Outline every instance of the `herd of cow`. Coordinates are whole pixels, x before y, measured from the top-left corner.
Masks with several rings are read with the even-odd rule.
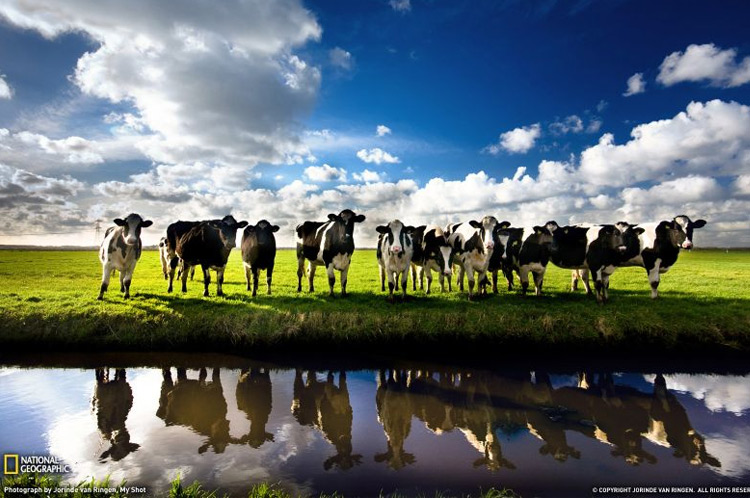
[[[648,224],[630,224],[622,221],[612,225],[584,224],[560,227],[555,221],[529,228],[513,227],[509,221],[499,222],[493,215],[463,223],[452,223],[444,228],[436,225],[408,226],[397,219],[378,227],[377,257],[382,292],[388,279],[389,301],[398,288],[406,297],[408,273],[411,269],[414,291],[418,279],[422,289],[426,274],[428,295],[432,282],[432,271],[437,271],[442,291],[447,277],[449,291],[454,266],[458,268],[458,285],[462,292],[464,275],[468,278],[468,299],[475,297],[475,283],[478,294],[485,294],[492,275],[492,290],[497,293],[497,273],[502,272],[511,291],[514,272],[519,276],[522,293],[527,293],[529,282],[528,274],[532,273],[537,296],[541,294],[546,267],[550,261],[559,267],[572,270],[572,290],[576,289],[580,279],[590,295],[589,275],[593,276],[597,301],[604,304],[608,299],[609,278],[617,267],[642,266],[647,272],[653,298],[657,297],[660,278],[676,261],[681,248],[691,249],[694,230],[703,227],[707,222],[681,215],[672,219]],[[168,292],[172,292],[175,271],[182,282],[182,291],[187,292],[187,278],[200,265],[204,275],[204,296],[209,296],[210,270],[217,271],[217,295],[221,296],[225,269],[231,249],[235,247],[237,230],[244,227],[241,249],[248,291],[256,296],[260,269],[266,271],[268,295],[270,294],[276,250],[275,232],[280,228],[263,219],[254,226],[228,215],[220,220],[194,221],[179,221],[170,225],[159,246],[164,277],[169,280]],[[330,294],[334,295],[335,269],[340,272],[342,297],[346,295],[347,276],[354,248],[354,225],[365,220],[365,216],[346,209],[337,214],[329,214],[327,221],[307,221],[297,226],[298,292],[302,290],[306,259],[310,293],[314,291],[314,274],[317,266],[324,266],[327,272]],[[101,287],[98,299],[102,299],[114,270],[120,271],[121,292],[128,298],[133,272],[141,253],[140,231],[153,223],[136,214],[130,214],[124,219],[114,219],[116,225],[107,229],[100,250],[103,271]]]

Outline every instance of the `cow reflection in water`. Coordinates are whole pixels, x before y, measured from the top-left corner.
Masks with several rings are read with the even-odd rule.
[[[198,379],[188,379],[185,368],[177,368],[177,381],[173,383],[171,369],[163,369],[163,380],[157,416],[165,421],[167,426],[180,425],[187,427],[207,438],[204,444],[197,451],[202,454],[212,447],[215,453],[222,453],[230,443],[239,443],[238,439],[231,437],[229,433],[229,422],[227,418],[227,405],[220,380],[219,369],[213,368],[211,382],[207,381],[207,370],[201,367]]]
[[[250,429],[248,434],[239,439],[241,443],[246,443],[254,448],[258,448],[266,442],[274,441],[274,435],[265,431],[272,408],[272,386],[268,369],[256,368],[242,370],[236,389],[236,399],[238,408],[245,412],[250,423]]]
[[[405,371],[392,371],[387,376],[386,371],[380,370],[378,377],[378,385],[376,393],[376,403],[378,418],[384,429],[387,440],[387,449],[385,453],[376,454],[374,458],[376,462],[387,462],[388,466],[396,470],[416,461],[414,455],[404,450],[404,443],[410,432],[411,427],[412,409],[409,395],[407,391],[407,377]]]
[[[93,408],[96,412],[98,428],[101,434],[110,443],[110,447],[99,456],[100,462],[110,458],[114,461],[119,461],[139,448],[139,445],[131,442],[129,433],[125,425],[126,420],[133,403],[132,389],[126,380],[125,369],[116,369],[114,379],[109,378],[110,368],[99,368],[95,370],[96,384],[94,395],[92,402]]]
[[[352,442],[352,426],[353,414],[348,391],[345,372],[341,371],[339,375],[339,386],[335,385],[333,372],[329,372],[325,382],[318,381],[314,371],[309,371],[304,382],[302,370],[296,369],[293,390],[292,413],[300,424],[315,427],[321,431],[329,442],[335,446],[336,454],[328,458],[324,463],[325,470],[329,470],[334,466],[347,470],[361,463],[362,455],[353,453]]]

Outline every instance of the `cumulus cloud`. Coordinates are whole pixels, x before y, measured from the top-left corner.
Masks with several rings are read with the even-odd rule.
[[[353,178],[358,181],[369,183],[379,182],[385,180],[385,175],[377,172],[366,169],[359,173],[354,173]]]
[[[357,157],[366,163],[382,164],[383,163],[399,163],[400,159],[379,148],[373,148],[369,149],[361,149],[356,153]]]
[[[563,119],[554,122],[549,125],[549,128],[552,133],[556,135],[560,135],[570,133],[579,133],[583,131],[584,127],[582,119],[576,115],[570,115]]]
[[[734,48],[723,50],[713,44],[713,43],[699,45],[691,44],[684,52],[676,51],[666,57],[660,66],[660,71],[656,80],[667,87],[682,82],[696,82],[705,81],[714,86],[727,88],[739,86],[750,82],[750,56],[746,56],[740,61],[736,60],[737,52]]]
[[[323,164],[322,166],[313,166],[307,167],[304,171],[305,176],[312,181],[319,182],[323,182],[338,181],[342,182],[347,180],[347,173],[345,169],[331,166],[327,164]]]
[[[311,40],[319,40],[322,31],[314,16],[297,0],[283,0],[269,4],[261,0],[225,2],[220,10],[197,0],[190,0],[177,9],[144,0],[126,3],[107,4],[73,0],[62,5],[51,0],[12,1],[0,4],[0,16],[13,25],[34,30],[49,38],[73,31],[87,34],[96,46],[78,60],[72,80],[85,94],[105,99],[115,103],[128,102],[136,109],[138,116],[155,134],[139,145],[145,155],[158,162],[210,161],[219,164],[243,164],[248,168],[259,162],[283,163],[307,152],[299,137],[298,118],[312,109],[320,83],[320,70],[294,54],[293,50]]]
[[[634,73],[627,81],[627,89],[622,95],[626,97],[646,92],[645,91],[646,82],[643,77],[643,73]]]
[[[392,131],[388,126],[382,125],[378,125],[376,128],[376,136],[381,137],[392,133]]]
[[[538,122],[530,126],[513,129],[500,135],[498,143],[490,145],[484,149],[495,156],[504,150],[510,153],[526,153],[534,147],[536,141],[541,135],[541,128]]]
[[[346,70],[351,70],[353,66],[354,62],[353,57],[351,53],[339,47],[335,47],[329,51],[329,60],[332,65],[339,68]]]
[[[670,175],[686,176],[691,174],[727,176],[745,173],[750,167],[750,136],[747,132],[750,127],[750,107],[733,102],[715,100],[704,103],[691,102],[684,111],[671,118],[652,122],[636,126],[631,133],[631,140],[622,145],[616,145],[612,133],[603,135],[598,144],[585,150],[581,155],[580,170],[586,181],[596,185],[625,186],[636,182],[666,178]]]
[[[0,99],[11,99],[13,96],[13,90],[10,86],[5,79],[5,75],[0,74]]]
[[[407,12],[411,10],[411,4],[410,0],[389,0],[389,4],[393,10],[400,12]]]

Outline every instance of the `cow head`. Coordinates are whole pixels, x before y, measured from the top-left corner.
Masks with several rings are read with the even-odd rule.
[[[236,234],[237,230],[248,225],[248,221],[237,222],[232,215],[226,215],[218,225],[214,225],[219,231],[220,238],[225,250],[230,250],[236,246]]]
[[[386,225],[376,227],[377,232],[381,234],[388,244],[387,248],[392,253],[398,255],[402,254],[404,252],[405,248],[411,246],[411,235],[415,229],[413,226],[406,226],[398,220],[393,220]]]
[[[622,232],[614,225],[603,225],[598,232],[598,237],[607,249],[615,251],[621,254],[625,253],[627,248],[625,244]]]
[[[426,256],[430,259],[434,259],[440,268],[443,275],[448,276],[452,275],[452,271],[453,249],[448,240],[446,233],[436,227],[425,232],[424,239],[424,246],[429,248],[430,252]]]
[[[140,215],[131,212],[124,220],[119,218],[113,220],[115,224],[123,228],[122,233],[122,238],[127,245],[135,245],[140,238],[141,228],[151,226],[153,222],[150,220],[143,220]]]
[[[553,240],[553,230],[550,230],[549,226],[550,222],[549,222],[544,226],[533,226],[533,234],[529,235],[535,237],[535,243],[542,245],[551,245]],[[558,227],[556,223],[552,222],[550,223],[554,223],[555,228]]]
[[[615,224],[616,228],[621,231],[623,239],[623,244],[625,245],[626,249],[622,256],[623,260],[626,261],[640,254],[641,250],[641,246],[640,235],[644,233],[645,229],[636,225],[632,225],[624,221],[620,221]]]
[[[468,223],[474,228],[477,229],[484,246],[485,250],[493,250],[497,239],[497,235],[499,224],[497,220],[494,216],[484,216],[480,222],[473,220]]]
[[[353,235],[354,224],[363,222],[367,218],[363,215],[357,215],[352,211],[346,208],[337,215],[332,213],[328,215],[328,219],[334,222],[343,224],[345,228],[345,239],[351,239]]]
[[[511,228],[508,226],[498,231],[498,243],[502,251],[501,259],[504,261],[508,261],[511,257],[512,254],[519,254],[522,242],[523,230],[522,228]]]
[[[244,234],[254,234],[260,243],[273,239],[273,233],[277,232],[280,228],[278,225],[273,225],[264,219],[257,222],[257,224],[253,226],[248,224],[244,230]]]
[[[685,238],[681,245],[682,248],[687,249],[692,249],[693,245],[692,238],[694,229],[702,228],[706,224],[706,220],[700,219],[692,222],[689,217],[685,215],[681,215],[673,218],[673,223],[685,234]]]

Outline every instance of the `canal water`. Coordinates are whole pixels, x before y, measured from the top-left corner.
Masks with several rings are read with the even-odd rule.
[[[205,488],[241,495],[255,482],[277,483],[295,494],[339,493],[349,496],[370,496],[397,491],[410,495],[435,492],[476,494],[479,489],[509,487],[524,496],[589,496],[595,487],[676,486],[692,487],[741,486],[750,483],[750,375],[727,375],[633,372],[587,372],[497,371],[420,367],[377,370],[306,370],[246,361],[243,365],[195,368],[170,365],[130,368],[88,368],[0,367],[0,452],[27,455],[52,455],[71,467],[68,482],[109,475],[114,484],[123,480],[159,493],[178,474],[186,484],[198,479]]]

